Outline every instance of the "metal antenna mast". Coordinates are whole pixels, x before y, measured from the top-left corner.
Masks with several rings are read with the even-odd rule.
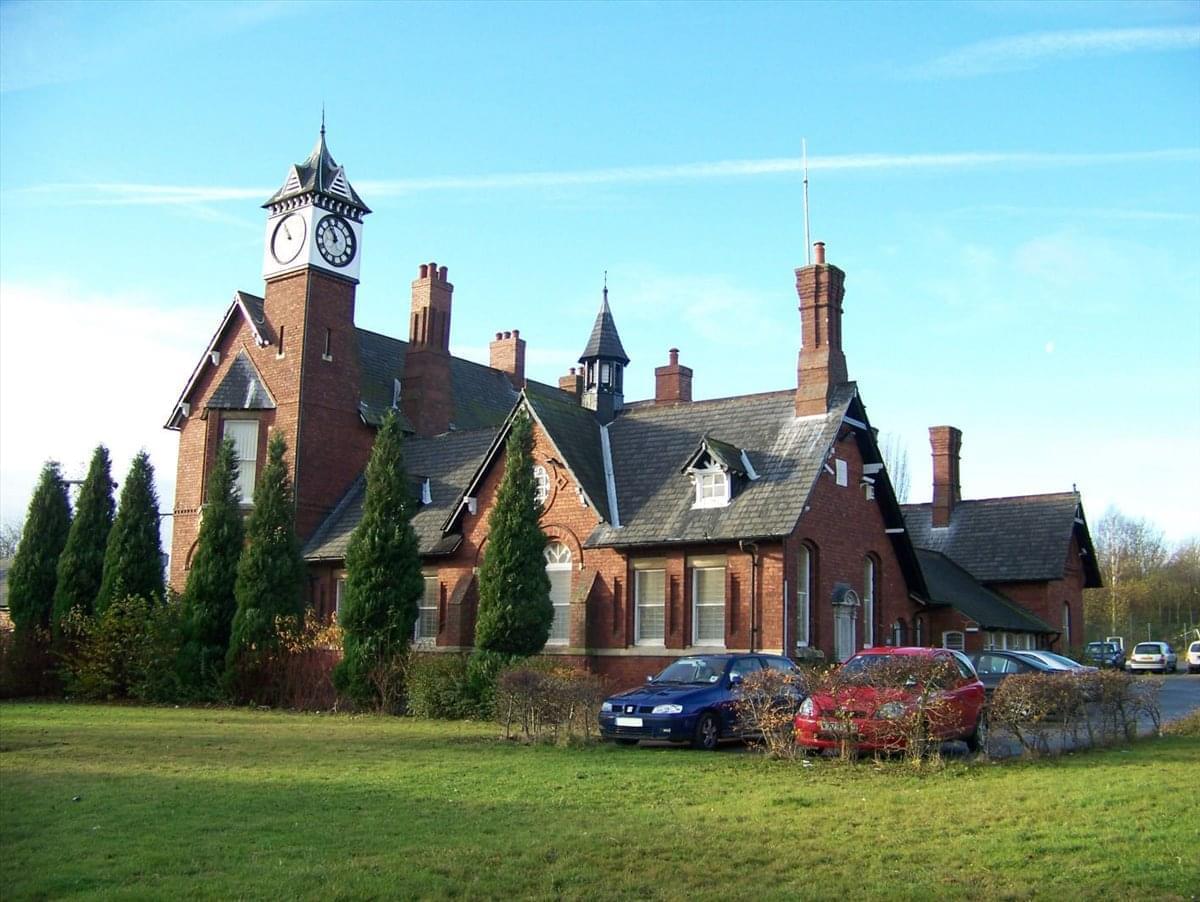
[[[810,233],[809,214],[808,175],[806,139],[802,139],[803,171],[803,205],[806,265],[812,265],[812,246]]]

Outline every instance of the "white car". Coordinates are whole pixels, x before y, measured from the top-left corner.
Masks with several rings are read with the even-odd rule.
[[[1177,655],[1168,643],[1152,641],[1138,643],[1134,648],[1125,665],[1128,672],[1149,671],[1156,671],[1164,674],[1168,672],[1175,673],[1177,666]]]
[[[1188,674],[1200,672],[1200,641],[1193,641],[1189,647],[1186,656],[1186,662],[1187,670]]]

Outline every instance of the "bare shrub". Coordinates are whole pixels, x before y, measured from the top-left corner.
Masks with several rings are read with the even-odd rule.
[[[735,704],[738,720],[749,744],[761,748],[770,758],[793,759],[800,752],[794,737],[794,720],[798,706],[807,694],[805,678],[800,674],[789,673],[771,668],[758,671],[747,676],[741,686],[741,693]]]
[[[516,729],[526,741],[570,742],[577,739],[590,740],[595,732],[595,714],[606,693],[603,685],[597,676],[564,665],[542,660],[530,660],[501,671],[496,682],[494,709],[496,718],[504,728],[504,738],[511,738]]]
[[[997,688],[991,701],[991,714],[993,721],[1011,732],[1026,753],[1036,755],[1044,754],[1050,751],[1050,739],[1058,730],[1069,730],[1084,707],[1084,682],[1070,675],[1047,673],[1030,673],[1008,676]]]

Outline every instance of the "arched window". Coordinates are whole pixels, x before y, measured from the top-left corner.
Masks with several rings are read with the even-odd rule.
[[[895,647],[903,646],[905,642],[905,622],[902,618],[895,621],[892,626],[892,640],[891,644]]]
[[[863,647],[870,647],[874,645],[875,639],[874,635],[877,576],[877,566],[873,557],[869,556],[864,561],[864,571],[862,601],[863,631]]]
[[[964,647],[964,633],[960,631],[945,631],[942,635],[942,647],[954,650],[962,651]]]
[[[535,465],[533,469],[533,474],[535,482],[535,500],[539,506],[544,505],[549,496],[550,486],[549,476],[546,469],[540,465]],[[569,551],[568,553],[568,564],[569,562]]]
[[[913,644],[916,646],[924,646],[925,642],[924,631],[924,618],[919,616],[914,619],[914,639]]]
[[[1069,603],[1064,602],[1063,609],[1062,623],[1063,641],[1063,647],[1071,645],[1071,613]]]
[[[545,548],[546,571],[551,583],[550,596],[554,611],[554,616],[547,645],[566,645],[569,639],[569,608],[571,588],[572,566],[571,552],[567,546],[559,542],[553,542]]]
[[[814,579],[815,550],[806,544],[801,544],[798,553],[797,591],[796,602],[796,638],[795,643],[797,648],[808,647],[810,643],[811,601]]]

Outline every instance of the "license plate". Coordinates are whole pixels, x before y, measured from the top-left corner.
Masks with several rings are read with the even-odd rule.
[[[835,734],[842,734],[849,735],[855,733],[855,728],[853,723],[838,721],[821,721],[821,727],[822,731]]]
[[[624,717],[618,716],[615,722],[618,727],[635,727],[639,728],[643,726],[643,719],[639,717]]]

